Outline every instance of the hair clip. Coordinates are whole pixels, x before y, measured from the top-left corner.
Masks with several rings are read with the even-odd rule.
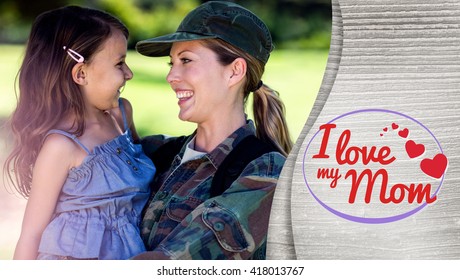
[[[77,62],[80,63],[84,62],[84,57],[77,52],[65,46],[62,48],[67,51],[68,55]]]

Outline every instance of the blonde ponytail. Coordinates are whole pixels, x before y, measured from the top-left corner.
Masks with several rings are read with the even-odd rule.
[[[291,150],[293,145],[285,118],[285,107],[277,92],[263,83],[260,88],[254,91],[253,96],[253,107],[254,119],[256,126],[256,134],[259,139],[264,140],[271,143],[277,147],[283,155],[287,156]]]

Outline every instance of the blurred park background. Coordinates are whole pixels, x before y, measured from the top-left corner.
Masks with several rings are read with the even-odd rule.
[[[196,125],[180,121],[177,117],[178,109],[176,98],[165,79],[169,68],[167,64],[170,58],[146,58],[133,51],[136,41],[173,32],[187,13],[204,1],[192,0],[37,0],[0,0],[0,165],[3,169],[3,162],[11,146],[11,136],[6,124],[8,117],[14,109],[16,103],[17,85],[15,81],[22,59],[24,48],[33,20],[44,11],[71,4],[101,9],[111,13],[121,19],[128,27],[130,31],[129,48],[127,62],[134,74],[134,79],[128,82],[121,96],[130,100],[134,109],[134,118],[138,132],[142,136],[154,134],[182,135],[192,133]],[[321,84],[329,51],[331,24],[331,0],[245,0],[236,2],[251,10],[261,17],[271,30],[275,48],[267,65],[263,80],[267,84],[278,91],[285,104],[287,121],[295,142],[307,119]],[[0,260],[11,259],[20,230],[22,217],[26,201],[7,186],[3,186],[3,171],[0,176]],[[247,106],[247,114],[252,117],[250,102]]]

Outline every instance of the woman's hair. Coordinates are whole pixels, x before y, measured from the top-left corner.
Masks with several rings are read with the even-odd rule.
[[[94,54],[100,50],[103,44],[111,35],[114,30],[119,30],[128,38],[128,29],[118,19],[107,13],[93,9],[75,6],[67,6],[40,14],[36,19],[33,25],[28,39],[23,62],[18,73],[19,81],[19,94],[17,106],[9,121],[15,138],[15,142],[11,153],[5,163],[3,170],[9,180],[22,196],[27,197],[30,192],[32,177],[32,169],[47,132],[56,127],[60,121],[69,117],[74,120],[69,132],[78,136],[82,135],[85,128],[83,117],[85,112],[83,98],[79,87],[72,79],[72,69],[77,62],[67,53],[68,49],[74,50],[85,58],[85,63],[90,62]]]
[[[243,88],[244,96],[244,102],[245,104],[249,95],[253,91],[253,107],[254,119],[256,126],[256,134],[258,138],[275,146],[283,155],[287,156],[292,148],[293,144],[290,137],[288,127],[285,118],[285,108],[283,103],[279,96],[279,93],[264,84],[259,88],[259,83],[264,72],[265,68],[265,64],[261,61],[255,58],[238,48],[220,39],[207,39],[203,41],[203,45],[216,53],[219,61],[223,65],[228,65],[236,59],[240,57],[246,60],[247,65],[246,82]]]

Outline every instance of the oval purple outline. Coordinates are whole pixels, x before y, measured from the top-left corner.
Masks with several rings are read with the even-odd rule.
[[[387,217],[375,218],[365,218],[351,215],[343,213],[332,208],[327,205],[318,198],[314,193],[310,187],[307,180],[305,172],[305,160],[306,154],[312,142],[316,137],[320,131],[319,129],[310,140],[305,150],[303,157],[302,166],[302,170],[305,182],[311,194],[317,202],[327,210],[335,215],[350,221],[361,223],[374,224],[378,224],[394,222],[408,217],[416,213],[421,210],[428,205],[426,202],[414,209],[405,213],[399,215]],[[326,124],[332,123],[337,120],[350,115],[363,113],[370,112],[380,112],[398,115],[408,119],[418,124],[430,134],[433,138],[437,144],[439,148],[441,153],[443,153],[442,147],[437,139],[431,131],[427,127],[417,120],[405,114],[390,110],[382,109],[363,109],[349,112],[341,115],[333,119]],[[443,183],[445,172],[442,177],[439,185],[434,194],[437,195]]]

